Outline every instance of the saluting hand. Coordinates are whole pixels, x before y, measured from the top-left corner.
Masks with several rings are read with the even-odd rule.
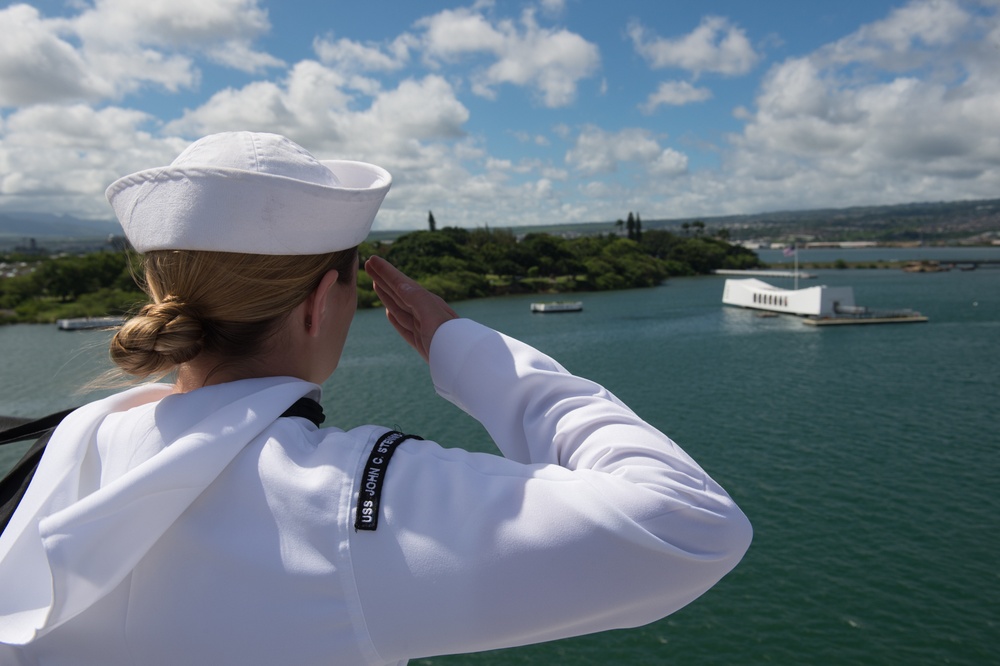
[[[386,316],[402,337],[427,361],[432,338],[440,325],[458,316],[443,299],[428,291],[385,260],[377,256],[372,256],[365,264],[365,270],[372,278],[375,292],[386,308]]]

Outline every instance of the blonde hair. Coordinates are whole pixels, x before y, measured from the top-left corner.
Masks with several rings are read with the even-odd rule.
[[[204,353],[210,354],[222,363],[236,363],[253,357],[261,352],[267,340],[277,332],[283,319],[316,288],[325,273],[332,269],[339,270],[338,282],[345,283],[356,279],[354,269],[357,264],[357,247],[342,251],[318,255],[275,256],[201,251],[170,250],[150,251],[143,256],[144,279],[136,279],[151,300],[122,325],[111,341],[110,358],[122,371],[137,378],[162,377],[178,366]]]

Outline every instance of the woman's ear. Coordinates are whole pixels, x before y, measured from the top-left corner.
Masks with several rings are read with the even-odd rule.
[[[312,337],[318,337],[325,317],[328,300],[329,291],[337,282],[340,273],[334,268],[325,273],[317,287],[306,298],[303,324],[306,330],[306,334]]]

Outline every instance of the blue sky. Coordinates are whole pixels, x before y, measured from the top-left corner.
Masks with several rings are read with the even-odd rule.
[[[483,2],[356,2],[288,0],[53,0],[0,6],[0,212],[45,212],[97,218],[111,217],[102,190],[119,175],[169,163],[190,141],[212,132],[243,129],[284,133],[321,158],[358,159],[377,163],[391,171],[395,182],[375,226],[384,229],[425,228],[429,209],[439,224],[470,227],[615,220],[634,210],[647,220],[829,207],[1000,197],[1000,0],[947,0],[802,2],[790,0],[674,2],[663,0]]]

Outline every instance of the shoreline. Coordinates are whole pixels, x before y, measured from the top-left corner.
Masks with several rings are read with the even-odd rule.
[[[840,258],[833,260],[817,261],[803,260],[800,253],[798,265],[799,271],[814,270],[896,270],[915,273],[930,273],[954,271],[993,270],[1000,268],[1000,256],[983,259],[928,258],[847,260]],[[937,245],[932,246],[924,245],[881,245],[877,247],[868,246],[861,248],[840,248],[818,247],[806,249],[802,253],[840,251],[847,253],[884,249],[907,250],[928,250],[946,253],[950,250],[1000,250],[999,246]],[[533,295],[539,297],[551,297],[576,294],[598,293],[605,290],[590,291],[586,290],[549,288],[543,290],[512,293],[491,293],[485,297],[499,297],[511,295]],[[56,316],[50,319],[21,320],[12,309],[1,309],[0,314],[0,326],[19,324],[54,325],[57,319],[65,319],[65,315]],[[763,270],[774,270],[787,271],[791,269],[792,259],[786,256],[763,263]],[[359,303],[358,310],[375,309],[381,306],[362,299]],[[549,287],[557,287],[561,281],[553,278]],[[712,277],[712,273],[684,277]],[[455,300],[478,300],[474,297]],[[663,282],[667,282],[672,278],[681,276],[670,276]],[[630,286],[625,289],[643,288]]]

